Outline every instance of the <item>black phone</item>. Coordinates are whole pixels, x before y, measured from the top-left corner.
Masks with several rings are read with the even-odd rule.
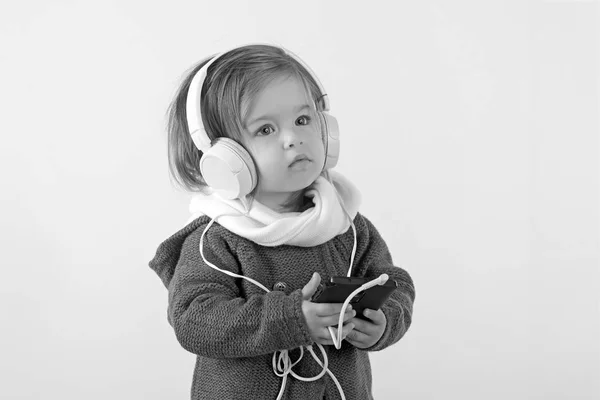
[[[311,301],[317,303],[343,303],[350,294],[364,284],[376,278],[363,278],[353,277],[337,276],[330,278],[330,281],[320,285],[316,292],[312,297]],[[369,309],[378,310],[385,302],[397,287],[397,282],[390,278],[382,285],[377,285],[359,293],[352,298],[349,304],[351,304],[353,309],[356,310],[356,316],[363,319],[368,319],[363,314],[364,309]]]

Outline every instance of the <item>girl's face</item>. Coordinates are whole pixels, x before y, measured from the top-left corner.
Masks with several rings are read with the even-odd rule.
[[[253,158],[258,174],[258,183],[254,198],[270,208],[277,210],[294,196],[314,182],[321,173],[325,160],[325,150],[318,118],[313,103],[301,82],[295,76],[284,76],[273,80],[262,89],[246,106],[244,124],[243,144]]]

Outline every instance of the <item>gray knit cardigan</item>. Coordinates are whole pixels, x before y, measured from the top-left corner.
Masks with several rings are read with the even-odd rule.
[[[190,399],[275,400],[283,380],[272,371],[272,356],[275,351],[289,348],[291,360],[297,360],[300,347],[313,344],[302,310],[301,290],[316,270],[324,283],[332,276],[346,276],[353,246],[352,228],[323,244],[313,247],[280,246],[264,247],[230,232],[216,223],[211,226],[204,237],[204,256],[218,267],[255,279],[273,291],[268,293],[246,280],[231,277],[206,265],[199,252],[199,239],[210,219],[204,216],[195,220],[161,244],[149,265],[158,274],[169,292],[168,319],[181,346],[197,356]],[[364,350],[356,348],[345,340],[339,350],[332,346],[324,346],[329,357],[329,368],[340,382],[347,400],[372,400],[372,378],[368,352],[381,350],[395,343],[405,334],[411,323],[415,291],[412,279],[404,269],[394,266],[387,246],[371,222],[358,213],[354,221],[357,232],[357,247],[352,276],[375,277],[384,272],[397,282],[398,287],[382,308],[387,320],[387,326],[381,339],[372,347]],[[317,381],[304,382],[288,376],[283,399],[341,399],[338,390],[328,374]],[[305,350],[303,359],[293,369],[300,376],[313,377],[323,370]],[[314,345],[315,353],[321,357],[320,350]]]

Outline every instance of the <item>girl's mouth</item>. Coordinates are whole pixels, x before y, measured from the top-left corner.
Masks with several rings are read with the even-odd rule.
[[[289,165],[289,168],[296,168],[300,169],[309,164],[311,161],[308,157],[304,155],[300,155],[295,158],[293,162]]]

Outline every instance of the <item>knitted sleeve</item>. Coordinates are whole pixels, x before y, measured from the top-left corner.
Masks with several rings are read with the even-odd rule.
[[[302,309],[302,298],[300,289],[288,295],[278,291],[242,297],[240,291],[240,279],[229,276],[208,266],[199,254],[199,242],[205,223],[188,237],[184,243],[173,277],[169,283],[169,320],[181,345],[191,353],[213,358],[248,357],[272,353],[277,350],[297,348],[312,343]],[[215,224],[207,232],[204,239],[204,257],[218,267],[239,274],[241,270],[235,256],[235,237],[223,228]]]
[[[413,303],[415,299],[415,289],[412,279],[407,271],[393,264],[391,255],[386,244],[373,224],[365,217],[359,214],[355,220],[357,231],[362,233],[359,238],[356,257],[357,263],[357,269],[362,276],[375,278],[384,273],[397,282],[397,288],[381,308],[386,317],[387,323],[386,328],[380,340],[372,346],[364,350],[371,351],[376,351],[384,349],[400,340],[408,330],[412,320]]]

